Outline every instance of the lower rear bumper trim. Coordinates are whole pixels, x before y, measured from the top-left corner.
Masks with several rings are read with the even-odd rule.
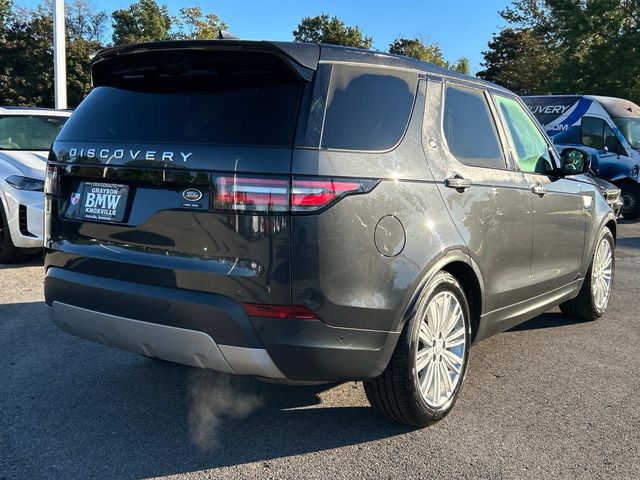
[[[171,326],[146,322],[94,311],[60,302],[54,301],[49,309],[51,319],[62,330],[79,337],[113,347],[169,361],[196,367],[212,369],[224,373],[261,376],[271,378],[286,378],[274,363],[266,350],[217,344],[212,337],[203,332]]]

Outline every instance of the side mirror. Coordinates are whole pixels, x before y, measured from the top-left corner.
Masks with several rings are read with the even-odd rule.
[[[591,167],[591,158],[589,154],[581,149],[573,148],[566,148],[560,153],[561,161],[561,171],[563,175],[575,175],[587,173]]]

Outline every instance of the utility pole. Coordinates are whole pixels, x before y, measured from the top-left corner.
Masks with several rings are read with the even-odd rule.
[[[66,67],[65,29],[64,10],[64,0],[54,0],[53,19],[53,36],[54,58],[54,85],[55,109],[67,109],[67,90]]]

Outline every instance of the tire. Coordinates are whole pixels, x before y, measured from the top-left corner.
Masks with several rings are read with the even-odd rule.
[[[1,202],[0,203],[0,262],[5,264],[14,263],[22,259],[22,252],[13,244],[8,225],[8,220]]]
[[[621,213],[624,218],[630,220],[634,220],[640,217],[640,188],[636,185],[622,185],[621,199],[623,200],[623,206],[621,210]]]
[[[590,266],[588,270],[579,294],[575,298],[560,305],[561,312],[567,316],[584,321],[593,321],[603,316],[607,311],[614,279],[615,271],[615,255],[613,235],[608,228],[604,228],[598,238]],[[606,244],[610,253],[610,264],[608,285],[606,282],[606,270],[599,266],[601,255],[604,251],[607,251]],[[607,287],[605,296],[600,300],[596,294],[598,281],[604,281]],[[599,251],[602,246],[603,252]],[[602,288],[602,282],[599,287]],[[604,280],[597,280],[600,278]]]
[[[389,363],[381,375],[374,379],[364,382],[365,393],[371,405],[388,419],[416,427],[424,427],[445,417],[453,408],[466,373],[471,337],[471,323],[469,306],[463,290],[456,278],[447,272],[439,271],[426,286],[417,303],[416,313],[405,325]],[[448,300],[450,319],[456,319],[448,335],[452,342],[451,347],[445,347],[445,340],[439,334],[443,329],[439,328],[437,309],[443,312]],[[420,382],[433,388],[425,390],[420,388]],[[417,358],[418,352],[423,352],[419,366]],[[460,362],[453,360],[449,353],[454,353]],[[436,383],[435,371],[440,372]],[[449,389],[446,384],[447,375],[449,379]],[[443,393],[439,397],[435,392]],[[428,375],[431,368],[432,375]],[[426,380],[432,379],[431,383]]]

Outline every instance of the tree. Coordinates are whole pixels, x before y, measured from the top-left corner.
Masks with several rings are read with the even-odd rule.
[[[492,39],[484,55],[483,70],[478,76],[503,84],[521,92],[534,93],[584,93],[609,95],[640,100],[640,52],[637,47],[640,43],[640,2],[636,0],[514,0],[511,6],[499,13],[509,24]]]
[[[37,106],[53,106],[53,46],[52,3],[48,2],[32,10],[21,8],[11,8],[0,37],[0,104]],[[89,67],[91,54],[102,46],[102,33],[105,27],[106,16],[105,12],[98,12],[85,0],[76,0],[66,5],[65,14],[66,25],[68,98],[70,106],[76,106],[90,89],[90,78]]]
[[[403,38],[398,38],[391,43],[389,47],[389,53],[407,56],[430,62],[436,65],[456,71],[460,73],[468,74],[470,72],[469,61],[464,57],[457,60],[455,64],[451,64],[445,60],[439,45],[435,43],[431,44],[426,44],[418,38],[411,39]]]
[[[485,69],[477,73],[478,77],[500,84],[520,94],[547,94],[553,90],[552,81],[554,77],[553,71],[557,68],[558,57],[540,37],[533,28],[521,29],[505,28],[499,34],[495,35],[489,45],[489,50],[483,52],[484,58],[482,65]]]
[[[112,38],[115,45],[164,40],[170,38],[172,18],[170,16],[166,5],[160,5],[154,0],[141,0],[130,5],[127,9],[117,10],[112,13],[112,18],[113,34]]]
[[[214,13],[203,13],[202,9],[198,6],[186,7],[180,9],[178,18],[176,20],[177,30],[173,37],[179,39],[216,39],[220,30],[226,30],[229,26]]]
[[[293,35],[294,41],[298,42],[321,43],[347,46],[366,49],[371,48],[373,41],[372,37],[365,36],[358,26],[352,27],[346,26],[344,22],[335,16],[331,17],[327,14],[323,14],[319,16],[303,18],[297,29],[293,31]]]

